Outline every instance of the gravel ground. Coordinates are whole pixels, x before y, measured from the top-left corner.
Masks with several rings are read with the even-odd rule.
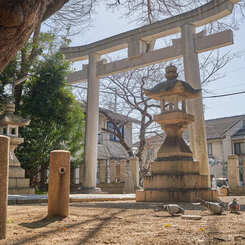
[[[185,208],[185,214],[196,215],[202,215],[202,220],[185,220],[180,217],[171,217],[166,211],[154,212],[153,209],[160,204],[152,203],[137,203],[133,201],[80,203],[72,203],[70,206],[70,216],[64,219],[56,218],[46,218],[47,210],[47,204],[25,205],[8,206],[8,212],[7,239],[0,241],[0,245],[7,245],[11,244],[16,245],[54,245],[104,244],[121,244],[125,245],[132,244],[138,245],[145,244],[169,244],[173,245],[184,244],[217,244],[221,245],[240,244],[245,244],[245,197],[237,197],[241,205],[241,210],[240,214],[232,214],[226,211],[224,215],[212,215],[207,211],[195,205],[184,203],[179,204]],[[222,200],[226,202],[232,200],[232,197],[223,197]]]

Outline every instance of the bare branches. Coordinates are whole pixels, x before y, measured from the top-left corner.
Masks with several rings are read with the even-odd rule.
[[[89,26],[91,22],[91,15],[93,11],[96,1],[97,0],[69,0],[67,2],[62,9],[57,12],[48,20],[47,25],[59,32],[63,32],[65,30],[70,29],[70,35],[78,34],[81,30]]]
[[[128,72],[122,73],[117,75],[111,76],[102,81],[101,85],[101,89],[109,91],[114,92],[118,98],[117,103],[117,107],[120,112],[127,115],[131,114],[140,121],[139,130],[139,145],[137,153],[137,157],[139,158],[141,171],[145,170],[144,169],[143,154],[145,148],[146,142],[146,132],[148,128],[152,125],[153,121],[153,113],[159,110],[159,104],[156,102],[146,97],[144,93],[144,88],[149,88],[160,82],[164,79],[163,69],[163,65],[153,65],[146,68]],[[118,128],[115,122],[114,126]]]
[[[206,0],[198,0],[200,1],[192,0],[120,0],[120,4],[114,0],[106,0],[107,6],[110,8],[121,8],[125,9],[127,18],[128,17],[134,16],[135,21],[139,23],[146,23],[150,24],[158,20],[163,19],[167,17],[173,16],[195,8],[207,2]]]

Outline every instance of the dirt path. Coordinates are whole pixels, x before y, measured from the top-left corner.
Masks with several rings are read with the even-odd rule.
[[[188,204],[180,204],[186,209],[185,214],[193,214],[202,216],[202,220],[184,220],[179,217],[171,217],[165,212],[160,212],[156,213],[152,210],[159,204],[146,204],[131,202],[73,203],[70,209],[70,217],[63,219],[54,218],[50,219],[46,218],[47,210],[47,205],[28,205],[9,206],[8,211],[8,238],[4,241],[0,241],[0,245],[54,245],[104,244],[121,244],[125,245],[132,244],[169,244],[173,245],[184,244],[217,244],[222,245],[227,244],[245,244],[245,197],[239,197],[242,209],[239,215],[227,213],[220,216],[210,215],[208,211],[201,210],[199,206],[195,206]],[[227,197],[223,201],[229,201],[232,197]]]

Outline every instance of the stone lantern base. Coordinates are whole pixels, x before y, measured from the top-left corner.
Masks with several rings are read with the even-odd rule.
[[[25,178],[25,171],[22,167],[21,169],[20,163],[16,157],[14,153],[14,150],[18,144],[21,138],[11,138],[10,152],[9,163],[9,174],[8,193],[11,194],[35,194],[35,190],[34,188],[30,188],[30,180],[27,178]]]
[[[199,163],[191,160],[164,160],[162,161],[156,161],[151,163],[151,175],[144,177],[144,190],[140,190],[136,191],[136,201],[139,202],[197,202],[201,199],[212,201],[217,200],[217,191],[209,188],[209,175],[200,175],[199,167]]]

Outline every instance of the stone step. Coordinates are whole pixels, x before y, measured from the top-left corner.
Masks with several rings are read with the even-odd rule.
[[[35,190],[34,188],[24,187],[22,188],[9,188],[8,190],[8,194],[10,195],[14,195],[29,194],[35,194]]]
[[[144,190],[157,188],[162,189],[160,188],[167,189],[180,189],[178,188],[185,189],[193,189],[208,188],[208,179],[209,177],[205,175],[201,175],[195,174],[196,175],[191,174],[187,175],[176,175],[156,174],[158,175],[148,176],[144,177]]]
[[[136,202],[196,202],[200,201],[200,199],[211,201],[217,201],[217,192],[216,190],[212,190],[207,188],[208,189],[197,189],[193,190],[193,189],[186,190],[182,189],[170,190],[137,190],[136,193]]]
[[[25,176],[25,170],[20,167],[16,166],[9,166],[9,177],[20,177],[24,178]]]
[[[26,178],[16,178],[10,177],[9,180],[8,185],[9,183],[9,188],[16,188],[29,187],[30,185],[30,180]]]

